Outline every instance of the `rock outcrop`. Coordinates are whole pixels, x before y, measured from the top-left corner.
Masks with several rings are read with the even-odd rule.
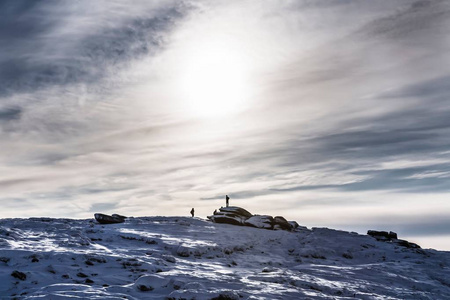
[[[273,229],[274,219],[272,216],[264,215],[256,215],[247,219],[244,223],[244,225],[252,227],[268,229]]]
[[[246,226],[274,230],[284,230],[291,231],[296,229],[299,225],[294,221],[288,222],[284,217],[280,216],[273,217],[268,215],[254,215],[244,209],[240,207],[234,206],[229,207],[223,207],[219,209],[219,211],[216,210],[213,215],[209,216],[207,218],[216,223],[224,223],[233,225]]]
[[[397,239],[397,233],[390,231],[391,232],[384,231],[368,230],[367,234],[377,239],[378,240],[386,240]]]
[[[99,222],[101,224],[108,224],[123,223],[127,217],[121,215],[115,214],[111,215],[108,215],[100,213],[95,213],[94,216],[98,223]]]
[[[405,240],[399,239],[398,238],[397,233],[390,231],[389,232],[385,231],[368,230],[367,234],[373,237],[379,241],[390,242],[391,242],[403,247],[417,249],[422,248],[418,245]]]

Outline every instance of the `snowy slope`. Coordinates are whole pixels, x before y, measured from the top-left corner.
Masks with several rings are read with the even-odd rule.
[[[299,228],[294,232],[276,231],[214,223],[196,218],[172,217],[143,217],[128,219],[124,224],[101,225],[92,220],[51,219],[45,218],[0,220],[0,299],[101,299],[214,299],[303,299],[450,299],[450,252],[406,248],[390,243],[378,241],[369,236],[322,228]]]

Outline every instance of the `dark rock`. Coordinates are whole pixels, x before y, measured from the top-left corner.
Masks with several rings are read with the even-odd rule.
[[[262,272],[265,273],[269,273],[274,272],[277,270],[271,267],[266,267],[264,268],[263,268]]]
[[[190,255],[190,253],[189,248],[183,246],[179,246],[176,252],[177,255],[181,257],[189,257]]]
[[[90,257],[89,256],[88,261],[92,262],[101,263],[105,263],[107,262],[105,258],[101,257]]]
[[[292,230],[292,226],[291,225],[284,217],[280,216],[277,216],[273,218],[274,222],[274,229],[291,230]],[[277,227],[279,228],[276,228]]]
[[[130,267],[138,267],[142,266],[142,263],[139,262],[135,259],[131,258],[126,261],[122,262],[122,266],[125,268]]]
[[[397,238],[397,233],[390,231],[389,234],[389,238],[393,239],[397,239],[398,237]]]
[[[223,207],[219,209],[219,211],[216,210],[213,215],[206,217],[213,222],[218,223],[222,223],[234,225],[245,226],[249,226],[258,228],[271,229],[277,229],[288,230],[290,231],[299,227],[296,221],[288,222],[283,216],[278,216],[274,218],[272,216],[264,215],[253,215],[245,209],[235,206],[230,207]]]
[[[34,263],[39,262],[39,260],[36,254],[31,255],[29,258],[31,258],[31,262]]]
[[[247,218],[251,217],[252,215],[251,213],[244,209],[240,207],[235,206],[232,206],[228,207],[224,207],[219,209],[220,212],[224,213],[228,213],[233,214]]]
[[[138,285],[137,287],[139,290],[144,292],[151,291],[154,289],[153,287],[145,285]]]
[[[209,219],[216,223],[222,223],[234,225],[244,225],[245,220],[252,216],[252,214],[246,210],[242,208],[234,206],[230,207],[223,207],[219,209],[219,212],[216,211],[214,215],[210,216],[208,216]]]
[[[0,262],[7,263],[10,261],[10,258],[6,257],[0,257]]]
[[[299,224],[295,221],[289,221],[289,223],[291,226],[292,230],[294,230],[298,228],[299,228]]]
[[[344,253],[342,256],[347,259],[353,259],[353,256],[352,255],[348,253]]]
[[[78,277],[82,278],[86,278],[89,276],[81,272],[80,272],[76,274]]]
[[[163,255],[162,258],[166,261],[172,263],[176,263],[176,261],[175,257],[174,257],[170,255]]]
[[[226,248],[223,250],[224,254],[229,255],[231,255],[233,252],[233,250],[229,248]]]
[[[101,224],[109,224],[122,223],[125,221],[126,217],[120,215],[114,214],[111,216],[104,214],[99,213],[95,213],[94,216],[98,223],[99,222]]]
[[[24,273],[16,270],[12,272],[11,275],[13,277],[23,281],[26,280],[27,276],[25,273]]]
[[[212,300],[236,300],[240,299],[240,295],[235,292],[229,291],[224,291],[226,292],[222,292],[217,296],[210,299]]]
[[[397,239],[397,233],[390,231],[391,232],[384,231],[368,230],[367,234],[377,239],[378,240],[386,240]]]
[[[212,216],[212,221],[216,223],[228,224],[235,225],[243,225],[242,218],[231,215],[217,215],[219,214]]]
[[[421,247],[417,244],[409,242],[408,241],[399,239],[394,242],[400,246],[413,249],[421,249]]]
[[[85,280],[86,285],[87,284],[93,284],[94,282],[94,281],[88,278]]]
[[[116,214],[112,214],[112,217],[117,218],[126,219],[127,217],[122,215]]]
[[[31,221],[42,222],[52,222],[54,219],[47,217],[35,217],[33,218],[34,217],[30,218]]]

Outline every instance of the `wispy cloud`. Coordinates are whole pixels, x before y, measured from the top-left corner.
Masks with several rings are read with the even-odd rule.
[[[448,104],[450,6],[446,1],[371,1],[367,4],[356,1],[296,1],[292,2],[228,1],[136,1],[131,4],[123,1],[78,1],[69,3],[56,1],[3,1],[0,5],[0,97],[0,185],[5,217],[17,215],[18,207],[24,207],[19,216],[40,215],[88,217],[94,210],[119,211],[125,214],[183,214],[194,205],[200,214],[209,214],[227,193],[239,204],[262,213],[284,214],[299,220],[306,217],[308,225],[346,227],[332,211],[348,208],[347,225],[372,226],[376,221],[363,223],[367,217],[361,209],[371,205],[375,221],[387,211],[404,209],[405,203],[400,197],[414,197],[408,204],[412,211],[422,209],[425,202],[436,196],[421,224],[433,220],[433,212],[450,212],[450,208],[442,196],[450,191],[446,178],[450,171]],[[198,118],[179,83],[183,73],[198,62],[220,56],[221,51],[235,56],[241,65],[228,68],[226,72],[238,71],[246,74],[233,74],[246,81],[246,97],[232,113],[215,118]],[[202,78],[219,77],[220,63],[202,67]],[[405,217],[402,229],[412,235],[421,230],[413,230],[414,217]],[[207,94],[211,102],[233,86],[225,81],[217,86],[217,97]]]

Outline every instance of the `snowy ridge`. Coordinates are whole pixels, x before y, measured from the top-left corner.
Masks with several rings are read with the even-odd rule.
[[[214,223],[196,218],[174,217],[142,217],[128,219],[122,224],[101,225],[93,220],[78,220],[41,218],[0,220],[0,299],[132,299],[450,299],[450,253],[428,249],[413,249],[377,240],[370,236],[322,228],[307,229],[301,226],[294,231],[276,231]]]

